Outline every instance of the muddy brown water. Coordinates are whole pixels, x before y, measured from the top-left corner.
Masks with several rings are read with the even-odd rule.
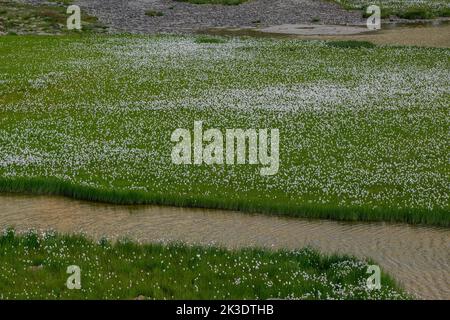
[[[403,285],[406,290],[420,298],[429,299],[450,299],[450,229],[400,224],[374,223],[346,223],[324,220],[310,220],[273,216],[241,213],[229,211],[150,206],[119,206],[79,201],[61,197],[14,195],[0,195],[0,228],[14,226],[19,232],[33,228],[39,230],[54,230],[64,233],[77,233],[82,232],[95,239],[103,237],[114,239],[125,237],[142,242],[159,242],[182,241],[194,244],[214,244],[232,248],[251,246],[270,248],[301,248],[309,245],[318,249],[325,253],[341,253],[353,255],[361,258],[368,257],[374,260]]]
[[[431,47],[450,48],[450,20],[444,20],[431,23],[401,24],[383,24],[381,30],[369,31],[363,26],[337,26],[316,24],[307,26],[303,25],[288,25],[274,26],[267,28],[213,28],[201,31],[200,33],[225,36],[244,36],[287,39],[316,40],[346,40],[369,41],[379,45],[400,45],[426,47]]]

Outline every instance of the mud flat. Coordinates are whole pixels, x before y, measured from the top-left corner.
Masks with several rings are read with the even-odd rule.
[[[368,41],[380,45],[401,45],[427,47],[433,47],[450,48],[450,25],[447,19],[433,23],[407,24],[392,24],[383,26],[381,30],[372,31],[361,25],[346,26],[344,25],[323,25],[301,24],[295,24],[275,25],[270,27],[260,28],[211,28],[204,32],[216,35],[231,36],[246,36],[280,38],[289,38],[307,40],[345,40]]]
[[[450,299],[450,285],[448,276],[450,272],[449,229],[382,223],[344,223],[321,220],[307,220],[261,215],[255,215],[229,211],[195,209],[149,206],[117,206],[80,201],[59,197],[8,195],[1,195],[0,200],[0,228],[14,226],[19,232],[30,229],[45,230],[51,229],[64,233],[77,233],[82,232],[95,239],[103,237],[114,239],[126,237],[142,242],[162,242],[181,241],[194,244],[214,244],[234,248],[252,246],[270,248],[285,248],[292,249],[312,246],[327,254],[336,252],[353,255],[362,258],[369,257],[378,263],[404,286],[406,290],[420,298],[429,299]]]

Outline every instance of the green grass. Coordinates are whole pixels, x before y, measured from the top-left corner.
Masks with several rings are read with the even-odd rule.
[[[419,7],[415,7],[400,11],[396,14],[401,18],[406,19],[431,19],[437,16],[432,12],[424,8]]]
[[[177,244],[164,245],[158,244],[141,245],[124,240],[114,243],[104,240],[94,242],[83,237],[74,235],[40,234],[31,231],[20,236],[10,229],[0,235],[0,299],[133,299],[138,297],[148,299],[267,299],[271,298],[330,299],[405,299],[409,298],[388,275],[383,274],[381,280],[381,290],[366,290],[367,266],[373,263],[344,256],[325,256],[309,248],[293,251],[270,251],[250,248],[231,251],[215,247],[202,247]],[[68,290],[65,282],[69,276],[66,272],[68,265],[78,265],[81,270],[81,289]]]
[[[82,13],[81,17],[82,31],[73,31],[66,29],[68,14],[66,13],[67,7],[72,1],[51,1],[57,3],[54,5],[33,5],[20,3],[9,1],[0,0],[0,32],[11,34],[65,34],[77,32],[82,32],[86,33],[93,32],[102,32],[107,28],[99,23],[96,17]]]
[[[222,37],[204,36],[198,36],[195,40],[195,42],[200,44],[203,43],[216,44],[224,43],[228,42]]]
[[[439,16],[446,17],[450,17],[450,8],[443,8],[445,9],[441,9],[439,15]]]
[[[152,17],[163,16],[164,16],[164,13],[160,11],[151,10],[147,10],[145,13],[145,15]]]
[[[449,173],[447,159],[449,53],[448,49],[364,46],[311,41],[226,38],[222,43],[199,41],[199,37],[90,36],[8,36],[0,38],[0,60],[9,62],[0,66],[0,191],[67,195],[75,198],[124,204],[147,203],[229,209],[304,217],[346,220],[391,221],[446,226],[450,226],[448,199]],[[204,120],[204,128],[278,128],[280,132],[280,169],[275,176],[260,176],[259,165],[174,166],[171,161],[171,133],[177,128],[192,129],[195,120]]]
[[[376,45],[370,42],[366,41],[359,41],[349,40],[347,41],[328,41],[327,44],[328,45],[332,47],[349,49],[368,48],[374,48],[377,46]]]
[[[175,0],[173,1],[181,2],[185,2],[195,4],[211,4],[230,5],[238,5],[248,1],[249,0]]]
[[[380,6],[382,12],[381,13],[383,18],[387,18],[392,14],[404,19],[432,19],[438,17],[449,17],[450,3],[448,0],[424,0],[420,1],[412,0],[380,0],[376,1],[370,0],[333,0],[348,9],[352,9],[363,10],[363,15],[367,17],[366,8],[370,5],[376,5]]]

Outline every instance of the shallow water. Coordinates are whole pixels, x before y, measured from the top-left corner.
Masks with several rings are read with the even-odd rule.
[[[381,30],[373,31],[369,31],[363,26],[330,26],[318,24],[307,27],[294,25],[276,26],[261,29],[255,28],[237,28],[233,29],[225,28],[214,28],[201,31],[203,33],[224,36],[244,36],[289,39],[316,40],[346,40],[369,41],[379,45],[401,45],[427,47],[433,47],[450,48],[450,25],[449,20],[419,23],[413,24],[382,24]]]
[[[54,230],[65,233],[83,232],[96,240],[104,236],[113,239],[127,237],[141,242],[182,241],[189,243],[222,245],[231,248],[250,246],[274,248],[301,248],[308,245],[315,247],[326,253],[338,252],[363,257],[370,257],[395,278],[410,292],[421,298],[431,299],[450,299],[450,229],[382,223],[345,223],[322,220],[309,220],[262,215],[246,214],[230,211],[179,208],[151,206],[119,206],[86,202],[59,197],[12,195],[1,195],[0,200],[0,228],[15,226],[16,230],[23,231],[32,228],[39,230]]]

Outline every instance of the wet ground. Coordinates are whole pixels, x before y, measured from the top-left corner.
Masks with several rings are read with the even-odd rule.
[[[246,214],[229,211],[194,209],[148,206],[118,206],[86,202],[57,197],[10,195],[1,195],[0,200],[0,228],[14,226],[20,231],[31,229],[44,230],[52,229],[64,233],[74,233],[83,232],[93,238],[98,239],[104,236],[111,239],[127,237],[142,242],[159,242],[182,241],[189,243],[222,245],[231,248],[250,246],[270,248],[301,248],[309,245],[317,248],[326,253],[338,252],[373,259],[402,284],[410,292],[421,298],[436,299],[450,299],[450,230],[430,227],[380,223],[344,223],[321,220],[307,220],[261,215]]]
[[[243,36],[298,39],[307,40],[345,40],[368,41],[380,45],[401,45],[427,47],[433,47],[450,48],[450,25],[449,20],[438,20],[433,23],[401,24],[389,24],[382,26],[382,30],[372,31],[362,26],[317,25],[286,25],[274,26],[266,28],[214,28],[202,31],[201,33],[224,36]]]

